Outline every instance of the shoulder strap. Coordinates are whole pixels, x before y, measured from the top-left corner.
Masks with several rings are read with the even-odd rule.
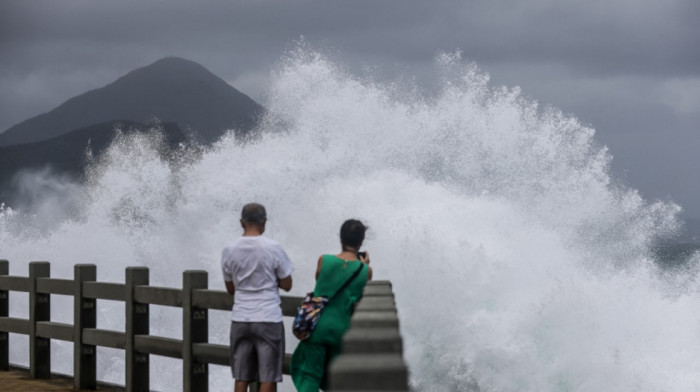
[[[330,297],[329,296],[329,301],[333,298],[346,287],[357,277],[363,268],[364,267],[364,263],[360,262],[360,266],[346,282]]]

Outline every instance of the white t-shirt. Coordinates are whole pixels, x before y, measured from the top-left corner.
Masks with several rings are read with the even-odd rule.
[[[290,276],[293,270],[291,262],[280,244],[273,240],[263,236],[242,236],[223,249],[221,262],[224,280],[233,282],[235,293],[231,319],[240,322],[281,322],[283,318],[280,306],[281,301],[279,296],[278,279],[282,279]]]

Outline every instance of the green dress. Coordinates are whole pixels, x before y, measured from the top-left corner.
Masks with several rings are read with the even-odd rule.
[[[367,281],[369,268],[365,266],[351,283],[328,302],[311,336],[306,340],[300,342],[294,352],[290,363],[290,373],[297,391],[302,392],[317,392],[320,388],[325,389],[327,368],[333,358],[342,351],[342,337],[349,327],[354,305],[361,297],[365,285]],[[323,255],[321,269],[314,290],[314,296],[332,296],[354,273],[361,265],[360,261],[345,261],[333,255]]]

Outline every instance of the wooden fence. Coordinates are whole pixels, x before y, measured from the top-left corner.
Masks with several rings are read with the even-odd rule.
[[[51,378],[50,339],[74,342],[74,388],[79,389],[93,389],[97,388],[96,367],[96,346],[125,350],[125,391],[150,391],[149,354],[183,359],[183,390],[189,392],[208,392],[208,364],[229,366],[229,346],[208,343],[208,309],[231,311],[234,298],[225,291],[209,290],[207,271],[184,271],[182,289],[149,286],[149,270],[144,267],[126,267],[125,283],[96,282],[96,266],[91,264],[75,265],[73,279],[50,278],[50,264],[46,262],[29,262],[29,277],[9,276],[9,261],[0,260],[0,370],[9,370],[9,333],[29,335],[29,370],[32,378]],[[408,371],[402,356],[403,350],[395,304],[390,282],[382,281],[369,283],[352,319],[351,328],[345,336],[344,353],[332,364],[330,376],[331,389],[335,391],[366,390],[408,391]],[[182,308],[182,340],[149,335],[149,304]],[[125,302],[125,333],[97,328],[96,315],[98,299]],[[51,294],[74,296],[73,325],[51,321]],[[12,291],[29,293],[29,319],[9,317],[9,293]],[[283,316],[294,316],[302,297],[281,296]],[[283,373],[289,374],[290,354],[285,354]]]

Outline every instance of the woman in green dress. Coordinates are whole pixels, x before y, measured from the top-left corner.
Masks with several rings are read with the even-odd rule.
[[[327,370],[331,360],[342,351],[342,338],[349,326],[355,303],[361,298],[365,284],[372,278],[372,270],[369,266],[370,261],[368,252],[358,252],[362,245],[367,227],[358,220],[350,219],[343,223],[340,232],[342,251],[336,255],[325,254],[319,257],[316,272],[316,283],[313,296],[332,296],[340,288],[360,269],[359,274],[327,303],[313,332],[309,338],[300,342],[294,352],[291,360],[290,371],[296,389],[300,392],[316,392],[327,387]]]

